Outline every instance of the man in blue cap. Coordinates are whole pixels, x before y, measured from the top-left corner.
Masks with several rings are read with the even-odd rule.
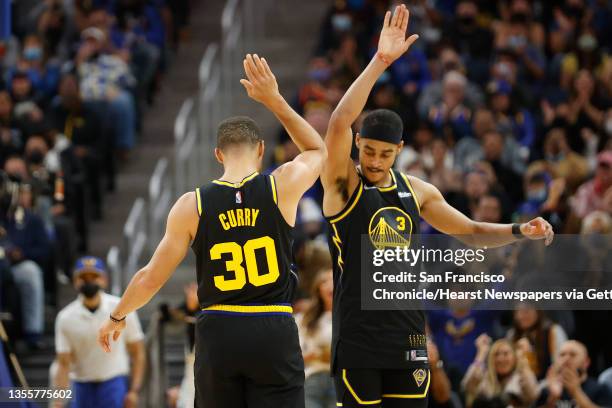
[[[104,262],[99,258],[87,256],[77,260],[73,276],[75,289],[80,293],[76,299],[59,312],[56,320],[55,339],[58,369],[54,377],[56,388],[66,388],[70,387],[69,374],[73,382],[74,407],[85,407],[89,408],[102,407],[136,407],[138,403],[138,395],[142,382],[145,360],[143,340],[144,336],[138,318],[134,312],[127,317],[126,333],[108,355],[97,346],[97,329],[119,302],[119,298],[105,293],[108,281]],[[131,374],[129,380],[130,368],[131,361]]]

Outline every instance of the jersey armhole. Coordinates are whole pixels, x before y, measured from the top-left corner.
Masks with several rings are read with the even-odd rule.
[[[333,224],[341,220],[347,216],[353,209],[356,205],[359,200],[363,190],[363,182],[360,176],[359,178],[359,183],[352,195],[343,209],[338,213],[334,215],[329,217],[325,217],[329,223]]]
[[[197,207],[196,207],[198,215],[200,218],[202,215],[202,204],[200,188],[198,186],[195,191],[196,197],[196,201]]]
[[[276,185],[274,176],[271,174],[269,175],[271,186],[272,194],[274,203],[278,206],[278,198]]]
[[[419,200],[407,176],[402,172],[400,172],[400,173],[412,195],[418,211],[419,215],[421,214],[421,208]]]

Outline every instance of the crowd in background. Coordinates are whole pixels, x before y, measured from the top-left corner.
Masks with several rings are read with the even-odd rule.
[[[609,51],[612,40],[612,8],[606,0],[499,0],[412,0],[405,2],[410,12],[409,32],[419,34],[419,40],[383,74],[374,87],[364,113],[382,107],[399,113],[404,122],[403,148],[395,164],[396,169],[428,181],[439,188],[449,203],[474,220],[490,222],[519,222],[542,216],[551,223],[557,233],[596,235],[612,233],[612,59]],[[612,364],[611,341],[612,311],[541,311],[526,303],[510,311],[475,310],[469,302],[450,302],[445,310],[428,311],[429,354],[431,370],[430,407],[588,406],[587,399],[599,406],[612,406],[612,386],[607,372],[598,384],[597,377]],[[333,0],[321,27],[317,49],[309,64],[308,76],[299,89],[294,105],[323,136],[333,110],[349,86],[375,54],[384,13],[399,2],[384,0]],[[320,205],[322,190],[316,185],[300,203],[296,259],[300,272],[303,298],[296,303],[306,366],[307,407],[333,407],[335,402],[329,374],[331,323],[329,316],[331,263]],[[576,270],[612,270],[609,242],[600,238],[577,250]],[[542,254],[524,253],[517,244],[500,253],[501,267],[527,259],[530,265],[550,261]],[[272,167],[295,157],[298,151],[286,134],[280,133]],[[591,284],[609,287],[611,282],[598,275]],[[421,232],[438,232],[422,222]],[[359,119],[352,130],[359,132]]]
[[[0,310],[9,310],[15,317],[9,327],[13,338],[23,337],[31,348],[39,348],[44,325],[45,304],[55,304],[57,277],[69,276],[77,255],[88,251],[89,225],[103,218],[105,192],[114,190],[117,170],[137,143],[142,130],[143,112],[153,102],[166,68],[187,24],[189,1],[101,0],[21,0],[12,2],[10,35],[0,39],[0,188],[0,235],[2,251],[0,274]]]

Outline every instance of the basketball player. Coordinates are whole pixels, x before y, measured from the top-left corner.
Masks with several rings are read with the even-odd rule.
[[[344,407],[426,407],[430,380],[426,349],[424,311],[361,311],[361,236],[372,232],[378,226],[390,227],[407,242],[412,235],[419,234],[419,217],[446,234],[472,236],[475,245],[499,246],[511,243],[524,236],[534,239],[545,238],[548,245],[553,237],[552,227],[540,217],[520,226],[474,222],[449,205],[436,187],[414,177],[392,170],[392,166],[402,147],[402,119],[390,110],[375,110],[364,117],[362,129],[354,138],[359,154],[359,165],[355,166],[350,156],[353,139],[351,126],[361,113],[372,88],[382,73],[417,40],[417,34],[406,38],[409,15],[405,5],[395,7],[394,14],[386,13],[376,55],[346,93],[332,115],[325,141],[329,154],[321,178],[324,189],[323,209],[330,226],[330,246],[334,260],[334,288],[332,366],[337,392],[337,405]],[[369,236],[374,244],[376,237]]]
[[[274,113],[302,152],[294,160],[283,165],[267,176],[257,173],[262,163],[264,144],[257,126],[253,120],[245,117],[235,117],[224,120],[218,127],[216,158],[225,167],[223,176],[181,197],[170,211],[165,235],[148,264],[133,277],[120,302],[99,332],[99,342],[106,351],[111,349],[110,337],[116,340],[125,326],[124,316],[146,304],[163,285],[186,254],[190,244],[196,255],[199,300],[203,311],[196,322],[195,369],[196,406],[202,408],[235,408],[249,407],[304,408],[304,367],[291,305],[296,278],[291,269],[292,228],[295,222],[298,202],[303,194],[318,178],[326,156],[326,148],[319,134],[289,106],[279,93],[276,80],[265,59],[248,54],[243,62],[247,79],[240,80],[250,97],[261,103]]]

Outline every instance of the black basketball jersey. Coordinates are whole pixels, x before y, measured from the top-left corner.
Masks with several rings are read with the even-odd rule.
[[[291,267],[292,227],[287,224],[278,207],[275,181],[272,175],[262,175],[255,173],[238,183],[215,180],[197,189],[196,196],[200,219],[197,233],[192,246],[196,259],[198,286],[198,298],[203,309],[224,305],[289,305],[292,300],[297,278]],[[222,311],[257,312],[262,310],[245,308],[226,308],[216,309]],[[264,309],[269,313],[275,309]]]
[[[362,236],[369,236],[368,244],[374,247],[405,244],[409,242],[416,244],[415,239],[419,231],[419,207],[418,200],[406,176],[391,169],[393,184],[388,187],[369,186],[361,174],[359,184],[343,210],[339,214],[327,218],[330,225],[330,248],[333,258],[334,282],[332,365],[339,368],[402,368],[412,366],[410,359],[406,357],[409,352],[425,350],[425,315],[423,311],[407,310],[403,311],[383,311],[361,310],[361,254]]]

